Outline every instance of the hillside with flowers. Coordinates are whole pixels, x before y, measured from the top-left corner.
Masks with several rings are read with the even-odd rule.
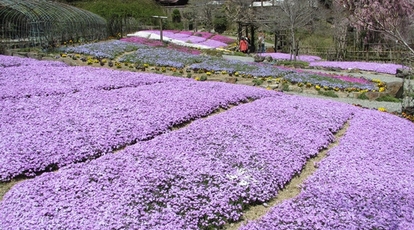
[[[60,61],[51,61],[0,55],[0,181],[0,191],[9,190],[0,199],[0,229],[203,229],[226,228],[235,223],[242,224],[241,229],[351,229],[359,227],[366,229],[409,229],[413,227],[414,195],[414,171],[411,166],[414,162],[414,123],[394,114],[333,101],[290,95],[272,88],[207,80],[217,75],[252,80],[263,79],[270,85],[276,81],[333,91],[381,91],[382,84],[365,79],[333,76],[278,67],[270,63],[250,63],[231,61],[204,54],[198,49],[170,44],[166,45],[147,38],[128,38],[91,44],[65,47],[57,60],[76,61],[79,66],[70,66]],[[300,185],[300,194],[270,208],[268,213],[248,222],[245,213],[278,197],[294,178],[302,174],[308,162],[320,155],[325,150],[327,155],[312,165],[314,173]]]

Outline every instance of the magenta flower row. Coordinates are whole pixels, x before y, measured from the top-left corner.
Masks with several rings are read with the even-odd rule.
[[[287,53],[263,53],[258,55],[263,56],[269,56],[273,58],[274,59],[289,60],[294,57]],[[309,62],[320,61],[321,59],[321,58],[317,56],[307,55],[299,55],[298,57],[297,55],[297,60],[302,61]]]
[[[414,126],[408,121],[389,114],[371,110],[358,110],[350,122],[350,126],[337,147],[328,152],[329,156],[317,165],[318,169],[306,182],[300,195],[275,207],[261,220],[247,224],[241,229],[365,229],[414,229],[414,168],[414,144],[413,140]]]
[[[166,30],[168,31],[163,31],[163,36],[173,39],[180,40],[184,42],[188,42],[202,45],[206,45],[214,48],[225,47],[230,43],[234,42],[234,39],[221,35],[209,33],[210,32],[203,32],[181,31],[170,31]],[[160,35],[160,31],[154,30],[150,30],[146,32],[149,32]]]
[[[37,173],[99,156],[132,143],[154,137],[175,126],[209,114],[218,109],[249,100],[273,95],[274,92],[252,87],[214,82],[199,82],[189,79],[162,76],[155,74],[148,74],[79,67],[52,67],[38,71],[28,67],[10,67],[4,68],[12,76],[4,75],[3,83],[8,83],[1,89],[6,92],[0,101],[0,119],[3,123],[0,127],[0,181],[7,181],[19,175],[33,176]],[[17,89],[7,91],[8,87]]]
[[[299,55],[296,60],[308,62],[311,67],[325,67],[325,68],[329,67],[342,69],[346,70],[353,69],[359,69],[365,71],[371,71],[380,73],[395,74],[398,68],[403,68],[404,66],[399,64],[385,63],[366,62],[356,61],[322,61],[320,57],[316,56],[306,55]],[[290,54],[282,53],[265,53],[259,55],[264,56],[270,56],[274,59],[289,60],[292,58]]]
[[[102,89],[106,90],[129,87],[135,87],[145,85],[160,83],[182,81],[178,78],[173,78],[155,74],[151,75],[146,74],[121,71],[98,68],[90,67],[70,67],[59,64],[62,62],[50,62],[53,64],[28,58],[23,58],[11,57],[12,62],[7,61],[6,56],[0,56],[6,63],[10,63],[11,67],[1,68],[0,77],[0,99],[17,98],[66,94],[92,89]],[[43,67],[42,64],[47,64]]]
[[[350,69],[358,69],[366,71],[371,71],[379,73],[396,74],[397,69],[399,68],[403,68],[403,65],[398,64],[386,63],[363,62],[357,61],[353,62],[325,61],[316,61],[310,63],[310,67],[311,66],[334,67],[347,70]]]
[[[4,197],[0,206],[0,226],[6,228],[33,229],[192,229],[222,227],[225,222],[240,220],[243,210],[251,204],[262,203],[277,195],[278,191],[296,175],[300,172],[307,159],[315,155],[333,140],[333,133],[339,130],[357,108],[352,106],[331,101],[275,94],[271,97],[259,99],[253,102],[240,105],[205,119],[198,119],[186,127],[165,133],[147,141],[138,141],[136,144],[114,154],[108,154],[92,161],[68,166],[52,173],[45,173],[33,179],[24,181],[13,187]],[[96,126],[107,125],[117,130],[125,127],[122,122],[132,123],[135,117],[152,122],[151,126],[157,126],[168,118],[168,114],[160,113],[160,107],[178,106],[186,102],[181,100],[167,103],[150,99],[154,94],[143,96],[132,90],[124,90],[131,100],[126,104],[113,95],[101,100],[111,100],[119,102],[114,107],[123,113],[113,114],[111,107],[89,108],[87,113],[94,114],[94,118],[89,121]],[[227,95],[215,85],[216,92],[207,91],[203,85],[194,85],[197,94],[193,94],[176,85],[183,95],[190,94],[185,98],[196,107],[206,107],[203,98]],[[129,112],[134,106],[131,102],[144,106],[141,101],[146,101],[147,109],[157,111],[141,117],[142,112]],[[121,122],[109,123],[100,111],[105,110]],[[162,91],[165,99],[176,98],[169,91],[180,94],[172,87]],[[102,130],[97,130],[98,140],[106,143],[110,141]],[[143,125],[137,125],[125,135],[135,135]],[[90,125],[84,124],[85,129],[92,129]],[[76,115],[87,112],[82,109]]]

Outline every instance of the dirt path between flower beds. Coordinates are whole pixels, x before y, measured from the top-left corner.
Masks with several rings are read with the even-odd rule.
[[[13,180],[10,182],[6,182],[0,183],[0,202],[3,198],[3,197],[6,193],[8,191],[16,184],[20,181],[18,180]]]
[[[295,198],[300,194],[301,190],[301,186],[307,178],[313,174],[317,169],[316,164],[326,157],[328,151],[338,145],[341,137],[345,134],[349,126],[349,122],[346,122],[342,128],[335,134],[335,138],[333,142],[325,149],[321,151],[318,155],[308,160],[304,166],[300,174],[292,179],[285,187],[283,190],[279,191],[278,195],[263,205],[258,205],[250,207],[247,211],[244,212],[242,221],[235,223],[228,224],[223,228],[229,230],[234,230],[238,229],[249,221],[257,220],[264,216],[270,209],[283,202],[289,199]]]

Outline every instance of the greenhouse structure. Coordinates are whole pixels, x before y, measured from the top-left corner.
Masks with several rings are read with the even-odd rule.
[[[71,6],[67,4],[46,0],[0,0],[0,46],[9,47],[49,47],[68,42],[89,41],[103,39],[107,37],[107,24],[105,19],[91,12]]]

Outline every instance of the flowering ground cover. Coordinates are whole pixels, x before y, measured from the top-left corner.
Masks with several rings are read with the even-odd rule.
[[[234,39],[229,38],[221,35],[216,35],[211,33],[205,32],[178,31],[171,31],[167,30],[163,32],[163,40],[177,44],[183,46],[205,49],[220,48],[226,47],[230,43],[234,42]],[[160,40],[160,31],[154,30],[146,30],[144,31],[139,31],[133,34],[128,34],[128,37],[141,37],[146,38],[152,40]]]
[[[183,68],[193,63],[202,62],[209,59],[208,57],[194,54],[191,54],[172,49],[163,48],[161,47],[157,48],[151,47],[141,48],[135,52],[127,54],[118,59],[121,62],[125,62],[129,63],[142,64],[146,63],[155,66],[163,66],[168,67]]]
[[[337,147],[328,152],[328,156],[318,164],[318,170],[305,183],[302,187],[302,193],[296,198],[285,202],[272,209],[268,214],[258,221],[247,224],[241,229],[363,229],[414,229],[414,172],[413,168],[414,160],[414,144],[413,140],[414,126],[408,121],[386,113],[368,110],[358,110],[350,122],[350,126]]]
[[[252,205],[261,204],[276,196],[293,177],[300,173],[304,164],[332,141],[335,133],[350,119],[350,127],[338,146],[330,151],[328,157],[316,166],[318,170],[306,183],[299,197],[283,203],[259,221],[246,225],[243,229],[398,229],[412,229],[414,220],[413,155],[414,151],[412,123],[393,115],[326,100],[297,97],[253,87],[213,82],[199,82],[189,79],[163,76],[151,73],[136,73],[88,67],[69,67],[65,64],[0,56],[0,181],[7,181],[21,174],[35,177],[16,184],[0,201],[0,229],[202,229],[221,228],[226,222],[239,221],[243,216],[243,212]],[[279,77],[288,75],[309,78],[308,73],[276,68],[264,63],[255,65],[203,58],[202,62],[189,65],[195,69],[237,71],[242,75]],[[173,60],[175,54],[164,53]],[[212,113],[221,108],[227,109],[219,113]],[[46,172],[58,168],[58,172]],[[144,45],[137,50],[148,48]]]
[[[366,79],[346,76],[334,75],[318,74],[314,74],[306,72],[302,72],[291,72],[284,75],[283,78],[288,81],[292,83],[302,83],[303,85],[308,84],[321,86],[330,88],[331,89],[347,89],[370,90],[375,90],[376,86],[370,81]]]
[[[87,44],[79,46],[69,47],[64,47],[63,49],[65,52],[89,55],[93,56],[97,58],[114,58],[117,56],[126,52],[130,52],[135,50],[142,46],[141,44],[128,42],[117,40],[109,40],[111,41],[106,41],[95,43]]]
[[[186,31],[182,31],[166,30],[168,31],[163,31],[163,36],[165,32],[165,36],[175,39],[184,38],[181,40],[185,40],[185,38],[194,37],[200,37],[206,40],[221,42],[220,46],[226,46],[227,44],[234,43],[235,39],[224,36],[219,34],[215,34],[208,32],[200,32]],[[159,35],[161,31],[157,30],[151,30],[149,31],[143,31]],[[213,46],[213,48],[219,47],[217,46]]]
[[[168,47],[162,46],[156,42],[146,42],[152,39],[131,37],[122,39],[123,42],[136,44],[137,50],[133,52],[128,52],[123,55],[113,51],[119,45],[119,50],[125,50],[125,44],[115,41],[108,46],[110,50],[106,50],[105,46],[99,45],[93,46],[89,45],[76,47],[77,50],[68,49],[67,52],[81,51],[86,54],[101,53],[111,53],[119,55],[117,61],[138,65],[148,64],[157,66],[172,67],[182,69],[186,67],[193,70],[203,70],[206,72],[224,72],[233,74],[237,72],[240,76],[258,78],[282,78],[292,83],[299,83],[315,85],[328,89],[345,90],[378,90],[377,83],[368,81],[365,79],[347,76],[312,73],[277,67],[269,63],[249,63],[247,66],[245,62],[239,61],[231,61],[216,57],[205,55],[199,55],[199,52],[191,52],[189,48],[181,49],[168,45]],[[307,61],[318,60],[318,57],[310,56],[303,56]],[[177,34],[176,31],[167,32],[167,34]],[[97,52],[97,47],[104,50],[101,52]],[[274,57],[278,57],[282,54],[278,54]],[[92,65],[93,60],[89,60]]]
[[[181,52],[188,53],[196,55],[200,54],[201,52],[200,50],[189,48],[191,47],[180,46],[173,43],[169,43],[166,45],[167,44],[160,42],[162,41],[155,40],[151,40],[146,38],[138,37],[125,37],[127,38],[122,38],[121,41],[124,41],[134,43],[143,44],[149,47],[167,47],[170,49],[172,49],[177,50]]]
[[[34,59],[29,58],[25,59],[21,58],[22,57],[12,56],[0,55],[0,69],[2,74],[6,69],[3,68],[10,67],[17,67],[21,66],[25,67],[29,66],[48,67],[65,67],[68,65],[64,63],[63,62],[49,61],[41,61]]]
[[[289,60],[291,59],[291,55],[287,53],[261,53],[258,55],[263,56],[269,56],[273,58],[273,59],[282,60]],[[302,61],[309,62],[320,61],[321,59],[321,58],[317,56],[307,55],[299,55],[298,57],[297,55],[297,60]]]
[[[275,92],[252,88],[241,85],[229,85],[217,82],[209,82],[204,84],[190,79],[167,77],[156,74],[146,74],[128,73],[103,69],[95,72],[93,68],[59,67],[55,70],[45,68],[52,74],[48,75],[34,74],[23,71],[22,67],[8,67],[3,69],[14,69],[16,73],[27,74],[19,80],[31,79],[19,83],[6,85],[6,87],[18,86],[20,90],[29,90],[25,92],[11,90],[9,95],[0,100],[0,116],[2,123],[0,130],[0,181],[6,181],[21,174],[32,176],[36,173],[90,158],[94,158],[113,150],[137,141],[147,139],[166,131],[172,127],[209,114],[220,108],[254,99],[268,96]],[[90,77],[103,72],[101,77],[103,84],[96,83]],[[43,83],[48,86],[34,89],[35,93],[30,88],[35,83]],[[59,81],[51,80],[58,78],[58,72],[70,74]],[[78,77],[70,78],[73,69]],[[91,82],[91,86],[77,87]],[[4,82],[8,82],[8,76],[5,76]],[[130,76],[123,80],[124,75]],[[91,75],[85,74],[90,70]],[[24,95],[38,95],[28,97]]]
[[[129,87],[135,87],[145,85],[160,83],[179,81],[183,79],[168,77],[156,74],[144,74],[129,72],[90,67],[70,67],[62,62],[50,61],[40,61],[29,58],[25,58],[5,56],[0,55],[0,58],[7,67],[1,68],[0,77],[0,99],[55,95],[72,93],[91,89],[102,90],[106,90]]]
[[[333,140],[333,133],[339,130],[358,108],[331,101],[275,94],[273,96],[256,100],[233,108],[205,119],[199,119],[180,129],[171,131],[147,141],[141,141],[114,154],[108,154],[95,160],[62,168],[56,172],[43,174],[33,179],[24,181],[13,187],[4,197],[0,205],[0,225],[9,228],[112,229],[191,229],[220,227],[227,221],[235,221],[241,218],[243,209],[252,204],[264,202],[277,195],[277,191],[283,188],[290,179],[300,172],[307,159],[315,155]],[[208,92],[199,91],[200,96],[208,97]]]
[[[348,69],[358,69],[368,71],[378,72],[379,73],[396,74],[396,70],[399,68],[403,68],[403,65],[390,63],[381,63],[354,61],[356,62],[349,62],[343,61],[345,62],[333,61],[313,61],[315,62],[310,62],[310,66],[314,67],[318,66],[325,67],[334,67],[347,70]]]
[[[309,62],[309,66],[312,67],[337,68],[346,70],[353,69],[357,69],[367,71],[371,71],[379,73],[396,74],[396,69],[404,67],[403,65],[390,63],[363,62],[359,61],[349,62],[351,61],[325,61],[320,58],[321,57],[309,55],[299,55],[296,60],[302,61]],[[290,60],[291,57],[290,54],[282,53],[262,53],[261,56],[269,56],[277,60]]]

